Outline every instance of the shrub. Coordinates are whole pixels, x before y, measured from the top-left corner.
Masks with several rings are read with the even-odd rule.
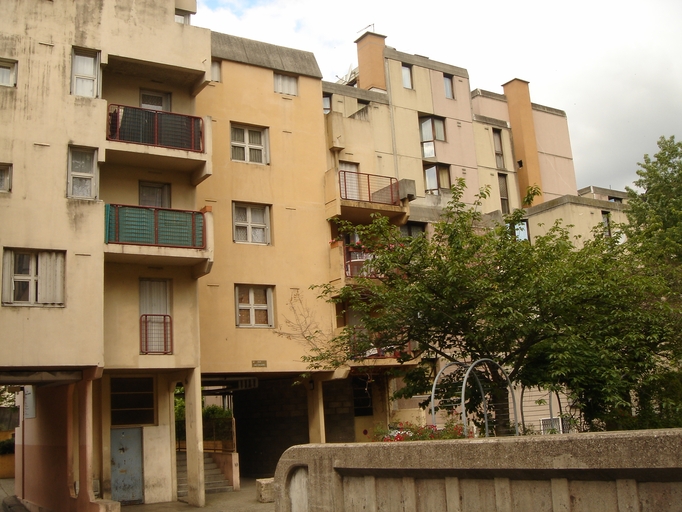
[[[13,454],[15,453],[15,440],[13,437],[8,439],[0,441],[0,455]]]
[[[430,440],[459,439],[465,438],[463,426],[453,420],[449,420],[441,429],[434,425],[426,425],[422,426],[413,424],[409,422],[401,422],[395,425],[389,425],[388,429],[376,427],[374,431],[373,440],[383,442],[409,441]],[[469,437],[472,437],[472,433],[469,433]]]

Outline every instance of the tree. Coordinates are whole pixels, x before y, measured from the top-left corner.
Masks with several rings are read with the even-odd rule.
[[[639,178],[634,183],[639,190],[627,188],[629,197],[627,214],[629,223],[627,228],[628,238],[633,240],[641,249],[653,254],[656,258],[665,262],[679,264],[682,260],[682,142],[676,142],[673,135],[669,138],[661,137],[657,143],[659,150],[652,160],[648,154],[644,154],[644,163],[638,163],[640,168],[637,172]]]
[[[340,233],[356,232],[363,250],[374,255],[364,266],[364,275],[339,289],[329,284],[320,287],[322,297],[360,315],[358,325],[349,325],[327,343],[314,345],[307,360],[312,368],[335,367],[372,349],[400,353],[400,361],[418,360],[419,364],[404,367],[403,374],[407,387],[401,391],[402,396],[430,393],[434,370],[433,355],[446,360],[469,362],[488,357],[506,368],[511,380],[524,385],[566,390],[590,428],[620,428],[623,410],[631,411],[640,390],[668,367],[679,336],[678,313],[666,300],[666,282],[646,268],[636,254],[627,251],[617,238],[597,232],[578,249],[560,223],[530,243],[516,239],[514,225],[522,220],[521,210],[507,217],[505,224],[486,224],[478,209],[480,202],[472,208],[461,202],[464,184],[460,182],[453,187],[453,198],[430,237],[406,238],[383,217],[377,216],[369,226],[357,226],[341,221],[337,223]],[[486,382],[485,392],[499,395],[491,399],[505,416],[507,404],[505,388],[498,385],[503,378],[490,366],[480,375]],[[479,405],[473,396],[466,408],[475,411]],[[505,426],[496,425],[499,433]]]

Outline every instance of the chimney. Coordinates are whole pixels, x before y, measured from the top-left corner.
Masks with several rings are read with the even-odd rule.
[[[357,46],[358,60],[358,80],[357,84],[358,88],[367,90],[376,89],[387,90],[384,66],[384,52],[386,36],[370,32],[366,32],[359,38],[355,42]]]
[[[502,85],[507,101],[515,159],[523,163],[517,168],[517,175],[519,186],[519,191],[522,201],[525,196],[529,186],[538,185],[541,191],[543,190],[532,109],[529,90],[529,82],[519,79],[514,79]],[[544,198],[542,194],[534,199],[534,205],[544,202]]]

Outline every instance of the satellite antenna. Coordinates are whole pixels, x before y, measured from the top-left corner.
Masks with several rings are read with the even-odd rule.
[[[364,32],[362,31],[364,31],[371,27],[371,31],[374,32],[375,30],[374,25],[373,23],[368,25],[356,33]]]

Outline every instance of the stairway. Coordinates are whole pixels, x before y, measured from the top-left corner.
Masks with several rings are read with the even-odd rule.
[[[233,487],[229,485],[220,469],[214,461],[210,453],[204,452],[204,468],[205,490],[206,494],[218,493],[232,491]],[[177,492],[178,498],[185,497],[188,495],[187,469],[187,459],[186,452],[182,451],[176,451],[177,477]]]

